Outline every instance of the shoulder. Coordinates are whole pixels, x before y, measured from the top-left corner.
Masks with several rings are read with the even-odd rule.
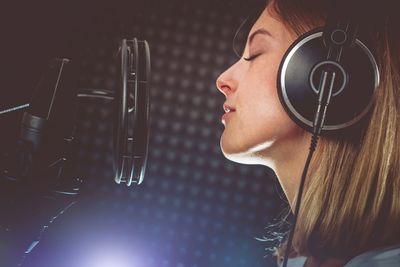
[[[395,267],[400,266],[400,244],[393,246],[376,250],[368,251],[355,257],[348,262],[344,267]]]
[[[353,258],[343,266],[345,267],[400,267],[400,244],[397,245],[388,247],[375,250],[368,251]],[[294,258],[290,258],[288,262],[288,267],[303,267],[307,259],[307,258],[303,256],[299,256]]]
[[[307,257],[301,256],[296,256],[298,257],[290,258],[289,257],[288,262],[287,266],[290,267],[303,267],[307,259]]]

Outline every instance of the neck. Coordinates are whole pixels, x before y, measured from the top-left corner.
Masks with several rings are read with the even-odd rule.
[[[290,206],[294,211],[294,199],[297,193],[300,183],[301,176],[303,171],[306,160],[308,155],[311,137],[311,134],[306,133],[300,138],[296,139],[293,143],[285,142],[276,146],[275,151],[268,151],[268,156],[263,156],[265,165],[271,168],[275,173],[289,202]]]

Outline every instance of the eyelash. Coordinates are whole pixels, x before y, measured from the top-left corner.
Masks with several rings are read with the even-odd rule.
[[[257,54],[250,56],[246,58],[247,57],[243,57],[243,59],[247,61],[251,61],[258,57],[260,54]]]

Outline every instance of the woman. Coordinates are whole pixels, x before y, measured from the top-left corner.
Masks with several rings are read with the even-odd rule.
[[[310,165],[305,186],[288,266],[324,267],[339,266],[353,267],[360,266],[400,266],[400,81],[399,32],[396,28],[395,15],[381,12],[371,18],[373,27],[370,33],[380,76],[380,84],[375,93],[370,111],[362,123],[358,123],[352,135],[321,136]],[[314,28],[324,25],[327,14],[327,1],[315,0],[275,0],[269,2],[250,30],[243,56],[217,79],[217,87],[226,97],[222,122],[226,126],[219,143],[226,158],[239,163],[250,164],[261,164],[272,168],[276,174],[293,211],[303,169],[309,150],[311,134],[299,126],[289,117],[279,99],[277,91],[277,78],[279,66],[287,49],[300,35]],[[387,12],[396,7],[378,1],[376,7],[386,5]],[[278,250],[278,257],[287,248],[284,242]]]

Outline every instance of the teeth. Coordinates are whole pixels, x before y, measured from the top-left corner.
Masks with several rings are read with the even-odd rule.
[[[224,108],[224,110],[226,113],[230,112],[230,109],[228,108]]]

